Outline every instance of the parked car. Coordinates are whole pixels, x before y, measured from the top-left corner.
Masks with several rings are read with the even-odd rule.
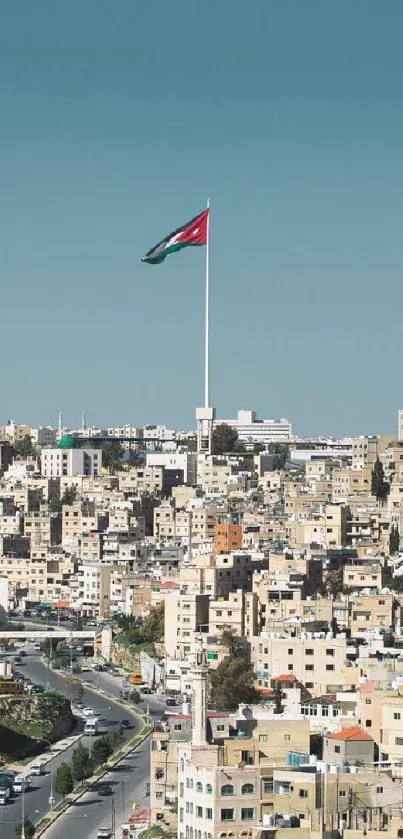
[[[146,686],[142,686],[139,690],[140,694],[145,694],[147,695],[152,693],[152,689]]]
[[[93,717],[95,713],[93,709],[89,707],[83,707],[82,712],[84,716],[89,717]]]
[[[131,721],[127,719],[123,719],[120,724],[122,729],[130,729],[132,726]]]
[[[111,839],[112,833],[111,829],[107,828],[99,828],[97,834],[97,839]]]

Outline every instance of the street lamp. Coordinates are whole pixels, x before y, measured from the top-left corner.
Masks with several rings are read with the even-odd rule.
[[[53,774],[52,757],[49,762],[50,766],[50,790],[49,803],[52,812],[55,801],[53,794]],[[52,746],[51,741],[45,738],[37,738],[37,743],[43,742],[47,743],[51,748]],[[26,839],[23,836],[22,839]],[[23,794],[24,797],[24,791]]]

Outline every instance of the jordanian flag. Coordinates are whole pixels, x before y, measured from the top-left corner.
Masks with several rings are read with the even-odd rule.
[[[187,223],[168,235],[160,242],[148,251],[142,261],[151,264],[158,264],[164,261],[166,256],[189,246],[199,246],[207,244],[207,237],[209,209],[207,209]]]

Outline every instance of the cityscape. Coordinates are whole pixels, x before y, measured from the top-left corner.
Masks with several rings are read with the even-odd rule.
[[[0,519],[0,839],[403,839],[403,406],[401,381],[403,59],[401,2],[290,0],[171,2],[22,0],[2,5],[0,33],[1,304]]]
[[[153,426],[89,427],[83,414],[80,428],[65,428],[61,412],[57,429],[9,421],[0,428],[0,755],[1,839],[72,836],[82,839],[214,838],[307,839],[389,835],[397,838],[403,829],[403,554],[402,550],[403,410],[398,410],[396,435],[336,439],[297,437],[289,420],[260,420],[253,410],[240,409],[235,420],[215,420],[215,409],[196,409],[196,431]]]

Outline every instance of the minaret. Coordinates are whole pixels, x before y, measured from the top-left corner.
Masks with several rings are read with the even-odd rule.
[[[85,411],[83,411],[82,416],[82,430],[86,430],[87,425],[86,424],[86,415]]]
[[[62,437],[62,430],[63,424],[62,426],[63,420],[62,416],[62,412],[61,409],[59,413],[58,426],[58,441],[59,439],[59,442]]]
[[[207,745],[207,700],[206,696],[208,668],[205,661],[205,655],[200,643],[200,649],[196,654],[196,665],[191,669],[192,683],[192,745],[197,746]]]

